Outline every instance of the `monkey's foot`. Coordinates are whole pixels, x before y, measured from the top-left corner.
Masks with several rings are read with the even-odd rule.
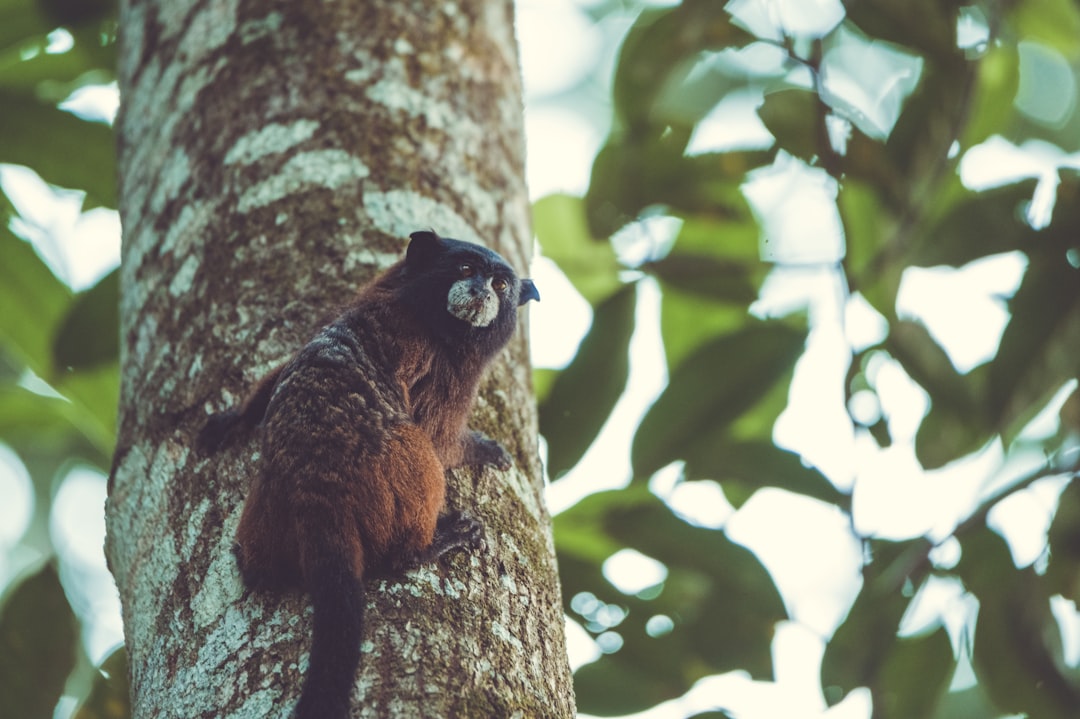
[[[435,563],[445,554],[456,549],[475,549],[483,546],[483,528],[479,521],[461,511],[451,511],[439,517],[431,544],[421,551],[415,554],[400,555],[389,559],[387,566],[390,574],[398,574],[406,572],[425,564]]]
[[[479,548],[483,543],[483,528],[479,521],[467,514],[459,511],[451,511],[441,516],[438,521],[433,541],[426,553],[428,561],[434,561],[451,550]]]

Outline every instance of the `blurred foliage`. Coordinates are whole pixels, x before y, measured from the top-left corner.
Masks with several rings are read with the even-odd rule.
[[[55,569],[48,564],[42,570],[16,585],[4,600],[0,616],[0,715],[8,717],[25,717],[29,719],[48,719],[61,695],[68,675],[75,666],[78,637],[75,616],[68,604]]]
[[[632,445],[633,478],[625,489],[594,494],[556,517],[556,540],[568,614],[597,637],[603,655],[576,672],[577,705],[586,714],[613,715],[638,711],[684,693],[701,677],[738,668],[759,679],[771,676],[771,626],[788,615],[761,563],[749,552],[736,552],[722,529],[703,529],[665,508],[649,478],[674,461],[682,482],[717,480],[736,509],[758,489],[773,487],[828,503],[853,520],[851,495],[796,455],[773,444],[773,427],[784,406],[815,313],[763,317],[751,310],[771,275],[785,271],[783,256],[771,267],[760,259],[765,225],[760,208],[750,209],[742,191],[759,168],[771,168],[781,152],[833,179],[846,250],[839,262],[818,262],[869,302],[887,323],[887,332],[868,346],[851,347],[844,403],[857,393],[877,397],[875,366],[895,362],[928,394],[930,407],[913,442],[916,455],[926,471],[944,467],[999,441],[1008,455],[1037,451],[1046,463],[993,495],[972,497],[974,512],[954,528],[964,556],[957,566],[938,565],[927,536],[892,541],[866,535],[862,588],[826,646],[821,669],[822,694],[833,704],[858,687],[870,688],[875,719],[938,716],[994,717],[1010,712],[1051,719],[1074,716],[1080,703],[1080,672],[1063,659],[1061,628],[1049,610],[1055,594],[1076,601],[1080,581],[1077,382],[1080,363],[1080,182],[1070,153],[1078,153],[1077,78],[1080,74],[1080,5],[1069,0],[958,2],[875,0],[847,3],[841,24],[798,36],[732,20],[729,3],[687,0],[676,6],[643,11],[624,39],[613,76],[611,132],[597,157],[585,197],[551,196],[535,203],[535,225],[541,246],[594,308],[593,325],[566,369],[542,371],[549,392],[541,397],[541,431],[548,440],[551,478],[571,472],[609,416],[627,379],[627,345],[638,321],[630,306],[633,286],[650,277],[661,291],[661,331],[669,372],[668,385],[640,421]],[[1027,270],[1007,305],[1011,316],[994,357],[963,372],[923,322],[897,312],[897,292],[908,268],[957,267],[1005,252],[1023,252]],[[1049,476],[1067,480],[1041,568],[1017,568],[1003,539],[986,524],[995,505]],[[1018,146],[1035,139],[1059,149],[1057,167],[1028,171],[978,193],[960,184],[958,167],[966,152],[995,136]],[[900,635],[901,622],[930,577],[951,578],[979,602],[973,633],[957,637],[936,624],[915,635]],[[771,147],[703,145],[695,140],[727,98],[745,92],[762,92],[757,115],[776,140]],[[662,584],[634,595],[623,594],[601,570],[604,561],[626,546],[659,561],[669,570]],[[619,268],[610,250],[635,228],[647,236],[658,214],[682,221],[675,236],[654,242],[647,260]],[[1020,61],[1035,43],[1069,69],[1066,87],[1023,85]],[[1072,386],[1072,398],[1060,409],[1057,433],[1037,439],[1020,433],[1062,388]],[[911,95],[891,95],[888,67],[874,65],[883,52],[903,56],[920,73]],[[851,419],[853,428],[886,448],[897,441],[885,417]],[[867,98],[840,98],[828,84],[830,73],[868,82]],[[1058,95],[1072,99],[1068,116],[1048,123],[1038,105]],[[765,49],[783,54],[776,67],[740,65],[740,54]],[[1048,192],[1057,196],[1048,225],[1029,220]],[[949,691],[958,667],[974,669],[973,685]],[[658,615],[672,619],[670,630],[654,637],[647,622]],[[959,47],[958,28],[983,35]],[[895,117],[870,122],[892,107]]]
[[[74,715],[74,719],[126,719],[130,717],[128,672],[126,651],[121,647],[104,661],[94,682],[90,693]]]
[[[1080,373],[1080,185],[1077,174],[1080,7],[1070,0],[864,0],[848,3],[841,25],[814,34],[759,36],[731,20],[727,2],[685,0],[679,5],[643,10],[624,40],[613,75],[611,132],[595,160],[587,194],[544,197],[533,208],[540,245],[593,308],[593,324],[566,368],[537,372],[551,477],[572,473],[609,418],[627,384],[640,281],[653,280],[660,291],[660,330],[670,381],[639,424],[630,452],[634,471],[626,488],[593,494],[556,517],[556,540],[567,613],[600,640],[604,655],[576,672],[577,699],[582,712],[609,715],[639,711],[684,693],[701,677],[739,669],[760,680],[772,677],[772,634],[789,613],[772,577],[757,557],[718,529],[698,526],[667,506],[650,480],[656,471],[677,462],[683,483],[714,479],[736,509],[762,488],[782,490],[826,503],[854,523],[852,496],[801,457],[772,443],[774,425],[785,408],[807,337],[817,327],[813,311],[764,316],[750,309],[782,266],[762,262],[763,218],[742,193],[750,174],[789,156],[833,180],[846,252],[830,269],[884,317],[888,330],[869,346],[852,347],[843,403],[857,394],[877,395],[875,364],[895,361],[931,400],[913,443],[924,469],[943,467],[997,441],[1009,452],[1042,452],[1046,463],[993,494],[973,498],[975,510],[953,529],[963,556],[954,566],[937,563],[929,537],[888,540],[866,535],[861,589],[826,645],[821,668],[822,694],[833,704],[858,687],[870,688],[876,719],[915,717],[996,717],[1008,711],[1046,719],[1073,717],[1080,702],[1079,674],[1067,661],[1050,600],[1080,598],[1080,488],[1076,480],[1080,406],[1076,391],[1059,407],[1057,432],[1034,439],[1020,430]],[[106,470],[114,439],[118,344],[116,272],[81,294],[67,288],[13,228],[17,210],[0,194],[0,437],[30,470],[43,523],[58,473],[75,458]],[[83,191],[85,208],[116,206],[111,130],[62,110],[59,104],[79,87],[113,80],[115,9],[111,2],[0,0],[0,162],[28,165],[50,184]],[[994,357],[969,371],[959,371],[938,336],[897,310],[897,292],[907,269],[957,267],[1005,252],[1020,252],[1028,263],[1018,290],[1006,299],[1011,317]],[[77,623],[50,563],[9,588],[0,607],[0,716],[49,716],[77,657]],[[1042,563],[1020,569],[986,518],[997,504],[1049,476],[1065,479]],[[963,187],[957,169],[967,153],[994,136],[1018,146],[1032,139],[1058,165],[1020,178],[980,192]],[[918,82],[910,96],[890,96],[886,81],[865,113],[827,89],[829,72],[862,70],[857,59],[885,50],[919,60]],[[900,624],[931,577],[958,581],[980,606],[968,632],[956,638],[939,626],[901,636]],[[770,147],[695,145],[724,101],[745,92],[763,92],[757,115],[776,140]],[[123,651],[107,659],[76,717],[127,717]],[[661,562],[668,572],[657,585],[627,595],[604,574],[604,561],[626,547]],[[620,261],[618,236],[649,224],[658,214],[680,220],[679,230],[633,266]],[[1021,62],[1033,45],[1068,68],[1066,84],[1031,94]],[[851,421],[851,426],[885,447],[898,440],[887,417]],[[1049,223],[1036,229],[1029,212],[1049,192],[1057,197]],[[776,67],[747,65],[739,54],[766,48],[783,55]],[[1039,102],[1072,97],[1065,117],[1049,118]],[[986,36],[959,48],[958,28],[972,25]],[[627,4],[613,0],[589,7],[596,19]],[[885,129],[873,124],[876,109],[896,109]],[[952,687],[954,674],[972,680]]]
[[[81,619],[74,613],[56,571],[47,523],[58,479],[76,462],[108,471],[114,444],[118,387],[118,276],[115,271],[87,291],[76,293],[56,277],[31,244],[15,234],[16,219],[28,224],[5,195],[0,194],[0,409],[0,441],[12,449],[27,468],[34,486],[34,516],[24,541],[45,561],[44,567],[15,579],[0,602],[0,717],[51,718],[61,694],[94,694],[81,716],[128,717],[126,679],[121,652],[105,662],[114,680],[90,680],[79,637]],[[113,0],[0,0],[0,162],[27,166],[50,184],[84,193],[83,208],[116,207],[115,166],[112,130],[107,125],[82,119],[59,105],[80,88],[114,81],[116,8]]]

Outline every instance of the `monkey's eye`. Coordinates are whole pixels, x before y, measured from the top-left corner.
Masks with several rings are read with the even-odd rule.
[[[501,293],[507,289],[509,283],[505,278],[497,277],[492,280],[492,286],[494,290]]]
[[[459,266],[459,271],[460,275],[464,278],[468,278],[473,276],[476,272],[475,268],[471,264],[464,263]]]

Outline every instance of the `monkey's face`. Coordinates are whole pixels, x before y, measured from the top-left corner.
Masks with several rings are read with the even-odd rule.
[[[429,325],[436,335],[450,341],[478,342],[491,350],[496,350],[508,340],[516,325],[516,307],[540,296],[531,280],[518,278],[508,263],[497,253],[482,246],[448,238],[440,238],[432,232],[412,233],[405,264],[406,275],[409,279],[407,294],[408,302]]]
[[[482,272],[474,264],[463,262],[458,267],[459,279],[451,284],[447,297],[447,311],[453,316],[475,327],[488,327],[498,316],[502,302],[507,301],[505,297],[513,287],[512,279],[497,274],[493,276]]]

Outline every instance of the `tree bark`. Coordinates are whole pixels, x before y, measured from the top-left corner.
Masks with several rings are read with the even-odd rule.
[[[230,550],[255,458],[254,441],[212,457],[200,456],[192,441],[210,412],[235,403],[260,376],[295,351],[362,283],[402,254],[408,232],[431,227],[442,234],[492,246],[524,273],[531,240],[524,180],[521,94],[511,0],[451,0],[437,4],[391,0],[126,0],[121,9],[119,148],[123,229],[122,380],[119,435],[107,506],[107,554],[121,594],[135,717],[286,717],[299,693],[310,643],[310,609],[306,596],[245,595]],[[570,717],[574,708],[549,516],[544,508],[524,329],[490,372],[472,425],[503,442],[516,460],[512,471],[452,472],[449,504],[467,508],[485,523],[486,549],[413,572],[399,581],[370,581],[363,656],[354,693],[355,717]]]

